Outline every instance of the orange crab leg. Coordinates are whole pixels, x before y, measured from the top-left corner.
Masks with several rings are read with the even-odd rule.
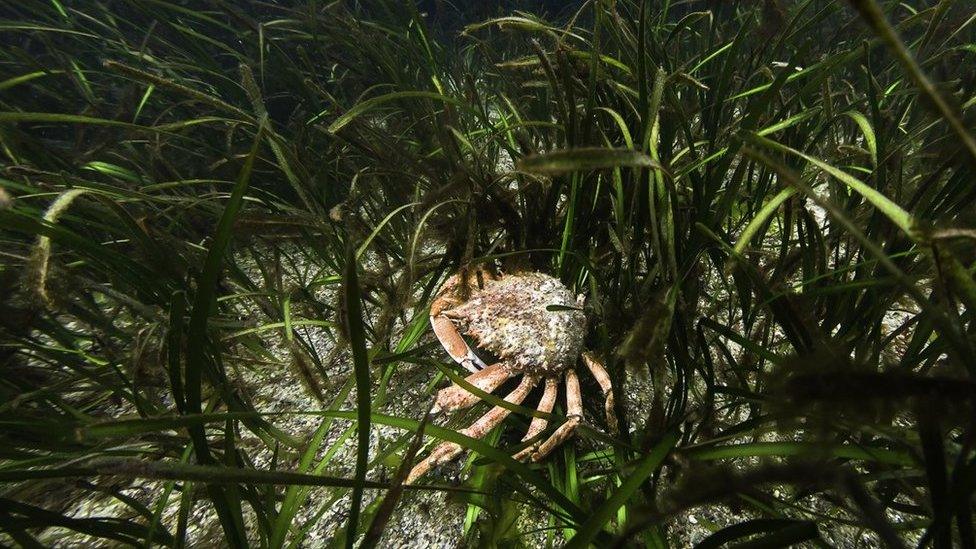
[[[547,455],[556,447],[571,436],[582,419],[582,407],[579,383],[576,372],[571,369],[566,371],[567,420],[546,440],[532,454],[531,461],[539,461]]]
[[[582,356],[584,362],[600,386],[605,398],[605,417],[612,434],[619,434],[619,427],[614,408],[614,396],[610,377],[600,360],[588,352],[584,352]]]
[[[432,412],[451,411],[469,407],[473,405],[481,399],[477,395],[458,385],[453,384],[439,391]],[[512,377],[513,373],[509,366],[503,362],[499,362],[478,371],[465,378],[468,383],[486,392],[491,393],[507,380]]]
[[[427,458],[416,465],[410,472],[405,482],[409,485],[427,472],[433,467],[452,459],[462,452],[463,448],[458,444],[451,442],[445,442],[436,447]],[[505,419],[510,412],[507,408],[496,406],[469,427],[460,431],[460,433],[473,438],[481,438]],[[524,376],[520,384],[504,398],[507,402],[517,405],[521,403],[538,382],[538,377]]]
[[[558,379],[554,377],[547,377],[545,389],[536,410],[547,413],[551,412],[554,406],[558,393]],[[521,439],[524,442],[537,436],[544,430],[548,423],[547,419],[542,417],[533,417],[525,436]],[[526,447],[514,456],[515,459],[521,460],[529,456],[539,448],[539,441],[530,446]]]

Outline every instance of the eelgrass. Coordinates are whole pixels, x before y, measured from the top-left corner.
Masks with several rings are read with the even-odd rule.
[[[330,545],[382,545],[386,526],[419,492],[447,491],[470,505],[458,543],[680,546],[690,538],[682,518],[692,509],[734,509],[699,546],[825,544],[865,531],[870,544],[974,547],[976,381],[973,110],[976,98],[974,10],[965,1],[588,2],[559,13],[502,11],[454,32],[453,14],[394,2],[271,4],[122,0],[99,4],[0,0],[0,282],[1,529],[7,543],[41,546],[66,530],[88,543],[186,546],[194,508],[214,511],[226,545],[283,547],[301,544],[318,519],[338,507],[349,514]],[[539,466],[510,459],[518,446],[500,431],[480,442],[456,433],[471,414],[444,425],[428,424],[421,406],[409,417],[386,415],[387,405],[456,375],[428,334],[425,308],[445,275],[486,262],[551,272],[588,297],[589,347],[608,358],[625,434],[613,438],[597,419]],[[472,449],[460,489],[433,472],[428,485],[403,489],[419,432]],[[318,406],[271,413],[253,400],[240,371],[289,370]],[[110,494],[126,511],[117,517],[78,518],[70,503]],[[155,482],[150,500],[126,496],[108,480]],[[287,432],[277,420],[295,415],[317,418],[312,432]],[[347,475],[330,474],[346,440],[357,447]],[[369,440],[381,427],[399,430],[393,441],[375,450]],[[519,531],[518,516],[531,509],[539,531]],[[533,411],[515,405],[511,423],[524,422]]]

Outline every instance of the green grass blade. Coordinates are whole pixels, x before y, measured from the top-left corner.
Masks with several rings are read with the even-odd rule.
[[[585,549],[595,540],[597,535],[614,517],[617,513],[643,484],[648,477],[659,469],[678,441],[679,433],[672,430],[665,434],[662,438],[639,462],[632,473],[624,479],[621,484],[605,502],[589,514],[587,520],[577,529],[577,533],[566,546],[567,549]]]
[[[684,450],[682,454],[690,459],[702,461],[710,461],[722,459],[778,456],[776,457],[821,455],[836,458],[857,460],[895,465],[916,466],[918,462],[909,454],[902,451],[851,445],[835,445],[801,442],[758,442]]]
[[[198,282],[187,330],[187,354],[185,371],[186,395],[186,410],[192,414],[199,414],[202,409],[201,397],[204,373],[208,373],[209,381],[215,385],[222,382],[215,372],[211,371],[213,367],[207,354],[210,344],[207,321],[216,296],[217,284],[226,251],[231,239],[235,220],[243,205],[263,131],[262,123],[221,216]],[[244,523],[237,504],[231,501],[226,490],[219,486],[208,484],[208,490],[216,508],[229,543],[237,547],[247,547],[247,542],[244,532]],[[190,429],[197,460],[202,465],[211,465],[213,461],[203,427],[197,426]]]
[[[384,104],[405,99],[425,99],[438,101],[460,107],[465,107],[464,103],[455,98],[434,92],[420,91],[396,92],[368,99],[357,104],[330,124],[327,131],[333,134],[338,132],[358,117]],[[330,112],[324,111],[309,119],[307,124],[312,125]]]
[[[762,137],[754,137],[756,142],[768,147],[795,155],[806,160],[837,179],[865,198],[869,202],[877,208],[907,235],[915,240],[919,237],[916,227],[916,222],[911,214],[875,189],[851,175],[825,162],[787,146]]]
[[[355,471],[355,484],[353,488],[350,511],[346,533],[346,546],[352,548],[356,541],[368,460],[370,428],[371,428],[370,368],[362,313],[360,288],[358,281],[358,263],[353,248],[349,245],[343,277],[343,290],[345,310],[345,323],[352,351],[357,398],[357,455]]]
[[[638,151],[626,149],[588,148],[575,148],[528,156],[518,162],[518,169],[526,172],[547,175],[557,175],[579,171],[583,171],[622,167],[664,169],[649,156]]]
[[[795,188],[791,187],[786,187],[764,204],[762,208],[743,230],[733,248],[735,254],[742,255],[755,235],[759,230],[768,220],[782,204],[797,192]]]
[[[878,4],[875,0],[850,0],[853,5],[857,9],[872,28],[892,51],[903,69],[928,100],[935,110],[950,126],[968,153],[971,161],[976,162],[976,141],[957,112],[942,95],[926,74],[902,41],[895,30],[890,24]]]

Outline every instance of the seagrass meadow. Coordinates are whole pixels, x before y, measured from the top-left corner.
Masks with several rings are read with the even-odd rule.
[[[0,545],[22,547],[850,547],[976,548],[976,4],[969,0],[595,0],[572,2],[333,0],[0,0]],[[579,365],[583,415],[575,435],[539,462],[514,460],[533,416],[549,420],[542,439],[576,417],[562,395],[551,412],[536,412],[540,386],[519,406],[503,400],[515,382],[491,394],[470,385],[430,329],[430,305],[451,274],[545,272],[585,299],[585,346],[604,361],[614,388],[619,431],[605,419],[602,386]],[[463,456],[406,484],[411,467],[443,440],[461,445]],[[437,392],[454,381],[472,389],[480,401],[468,410],[431,414]],[[511,414],[482,439],[461,431],[494,405]]]

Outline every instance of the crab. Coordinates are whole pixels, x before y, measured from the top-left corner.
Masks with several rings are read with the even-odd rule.
[[[583,297],[574,298],[572,292],[556,278],[540,272],[525,272],[500,275],[483,269],[464,274],[458,273],[449,278],[431,303],[430,320],[434,333],[452,359],[472,373],[466,379],[467,383],[490,394],[509,379],[521,376],[519,385],[503,398],[509,403],[519,406],[537,385],[544,382],[544,390],[536,409],[545,414],[551,413],[557,399],[560,381],[564,379],[566,395],[566,420],[548,438],[531,443],[515,455],[515,459],[539,461],[571,436],[582,419],[582,397],[575,367],[580,357],[602,389],[607,423],[613,433],[617,429],[611,380],[604,366],[596,356],[582,350],[588,322],[582,309]],[[436,414],[468,408],[480,401],[479,397],[456,383],[438,392],[432,412]],[[462,452],[461,446],[450,441],[439,445],[410,471],[406,483],[412,483],[438,465],[451,460]],[[506,407],[496,406],[459,433],[474,438],[481,438],[502,422],[510,412]],[[538,439],[548,425],[546,417],[533,417],[522,443]],[[498,362],[487,366],[463,339],[462,334],[474,341],[477,347],[499,358]]]

